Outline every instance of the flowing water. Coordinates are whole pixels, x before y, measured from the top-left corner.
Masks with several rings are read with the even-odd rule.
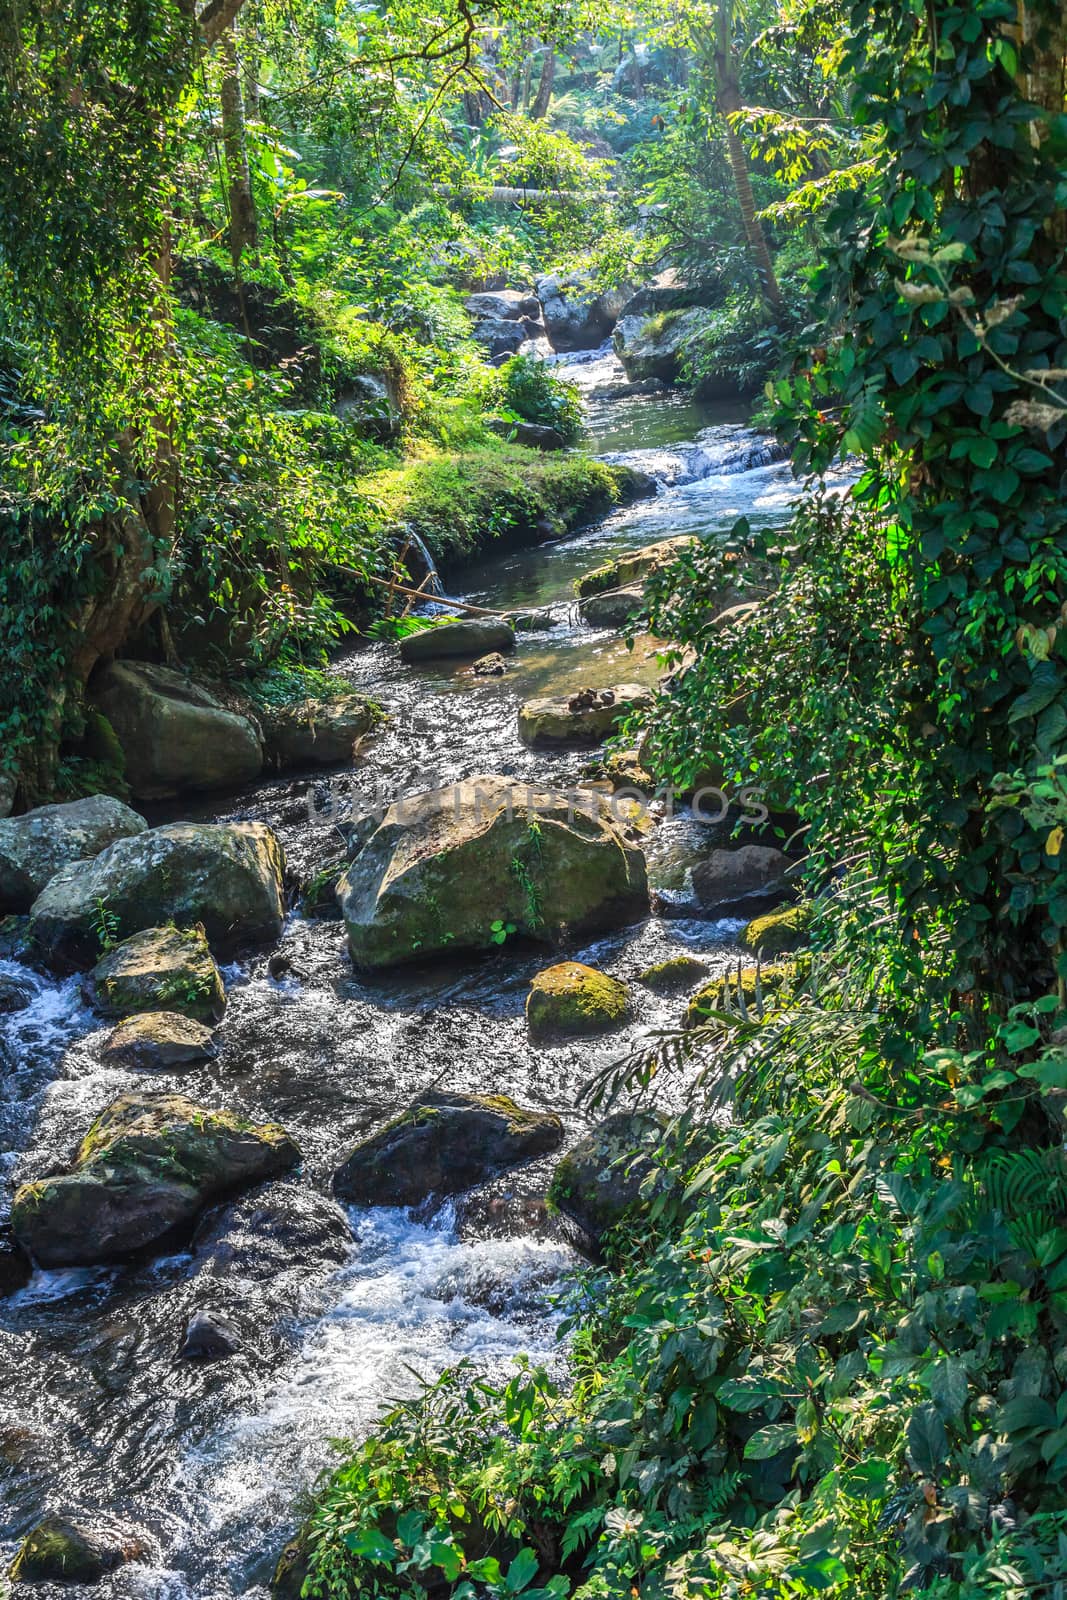
[[[582,1132],[581,1084],[653,1030],[676,1022],[682,1003],[639,990],[638,1019],[607,1041],[532,1049],[523,1022],[524,994],[546,955],[519,949],[373,979],[352,973],[340,924],[291,915],[282,935],[291,975],[270,977],[266,956],[227,969],[228,1006],[216,1061],[154,1080],[103,1066],[99,1051],[108,1031],[83,1003],[77,979],[57,983],[0,958],[0,976],[16,975],[33,989],[28,1006],[0,1021],[0,1147],[7,1187],[67,1158],[92,1117],[120,1092],[170,1087],[205,1103],[284,1123],[306,1156],[300,1176],[217,1209],[178,1254],[120,1268],[44,1273],[0,1305],[0,1553],[9,1559],[22,1533],[47,1511],[135,1523],[149,1538],[147,1558],[122,1568],[93,1592],[152,1600],[263,1600],[278,1551],[299,1519],[299,1496],[332,1461],[330,1439],[366,1433],[383,1402],[465,1356],[499,1373],[518,1352],[558,1360],[556,1305],[575,1257],[540,1202],[552,1159],[498,1179],[454,1205],[342,1212],[329,1197],[330,1173],[356,1141],[426,1087],[510,1093],[521,1102],[560,1113],[572,1139]],[[589,395],[590,446],[641,466],[659,480],[659,492],[558,543],[485,557],[463,580],[464,597],[497,610],[550,608],[551,627],[522,636],[504,677],[474,678],[462,663],[404,667],[388,643],[353,649],[337,668],[386,707],[391,719],[343,780],[343,803],[356,812],[392,795],[483,771],[572,782],[589,756],[529,752],[516,737],[516,708],[532,694],[636,680],[653,684],[661,669],[654,640],[628,651],[617,635],[581,627],[571,598],[574,577],[616,555],[671,535],[723,531],[740,515],[769,526],[782,521],[796,489],[788,468],[733,415],[666,394],[614,400],[596,397],[622,377],[606,351],[567,363]],[[665,912],[573,953],[625,978],[679,950],[698,952],[718,971],[736,957],[737,924],[694,917],[688,868],[720,840],[714,829],[682,814],[660,820],[648,839],[649,871]],[[340,841],[329,819],[339,780],[310,774],[261,784],[235,797],[181,808],[184,815],[264,818],[277,829],[296,868],[305,872],[338,852]],[[231,1316],[245,1341],[239,1355],[204,1367],[175,1358],[189,1309],[206,1305]]]

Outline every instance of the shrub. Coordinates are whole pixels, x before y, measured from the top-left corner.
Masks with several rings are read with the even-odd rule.
[[[488,389],[486,398],[488,405],[521,420],[555,429],[568,445],[576,441],[582,428],[583,410],[579,391],[575,385],[557,377],[545,363],[535,358],[514,355],[496,374]]]

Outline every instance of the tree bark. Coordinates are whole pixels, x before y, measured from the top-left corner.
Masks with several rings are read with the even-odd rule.
[[[549,44],[545,57],[536,96],[530,111],[531,120],[542,120],[546,116],[550,106],[556,66],[555,49]]]
[[[716,82],[718,107],[725,119],[727,150],[746,238],[758,271],[765,297],[773,309],[777,310],[784,304],[766,237],[757,215],[745,149],[731,119],[742,107],[736,61],[730,36],[730,0],[720,0],[713,60]]]
[[[223,72],[221,89],[222,131],[228,182],[228,197],[231,255],[237,273],[245,249],[254,249],[257,243],[258,229],[247,155],[247,135],[241,79],[234,29],[230,27],[224,35],[222,41],[222,62]]]

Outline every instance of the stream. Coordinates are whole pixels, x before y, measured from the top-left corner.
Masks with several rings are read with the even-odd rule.
[[[300,1520],[300,1497],[335,1459],[329,1440],[364,1435],[384,1403],[465,1356],[500,1374],[520,1351],[549,1364],[560,1359],[556,1332],[575,1255],[540,1200],[555,1157],[508,1174],[456,1202],[419,1211],[338,1209],[330,1197],[330,1174],[355,1143],[424,1088],[507,1093],[522,1103],[559,1112],[573,1141],[587,1124],[577,1104],[582,1083],[650,1032],[677,1022],[685,1000],[637,988],[638,1019],[607,1039],[531,1047],[522,1014],[530,977],[551,958],[522,949],[371,978],[352,972],[340,921],[308,921],[292,913],[281,936],[292,974],[272,978],[264,955],[225,970],[229,1000],[217,1059],[178,1074],[151,1077],[103,1066],[99,1051],[110,1030],[81,1000],[78,980],[54,981],[0,956],[0,970],[33,987],[30,1004],[0,1021],[0,1147],[5,1191],[67,1158],[94,1115],[121,1092],[163,1088],[287,1127],[305,1153],[300,1175],[216,1208],[181,1254],[123,1267],[36,1273],[30,1284],[0,1304],[0,1554],[5,1570],[23,1533],[47,1512],[134,1524],[147,1535],[146,1555],[95,1586],[93,1594],[163,1600],[265,1600],[277,1553]],[[391,716],[345,780],[354,809],[482,771],[571,784],[589,761],[588,753],[533,753],[517,740],[516,709],[533,695],[658,677],[655,645],[581,627],[573,600],[573,578],[616,555],[670,536],[722,531],[743,514],[756,526],[782,523],[797,489],[788,465],[745,427],[741,407],[708,409],[672,393],[617,399],[599,397],[622,373],[605,350],[560,363],[588,394],[588,447],[639,466],[658,480],[659,491],[554,544],[486,556],[463,576],[462,598],[498,610],[552,607],[552,628],[522,635],[504,677],[474,678],[463,662],[402,666],[391,643],[362,644],[334,665]],[[572,952],[626,980],[673,953],[698,952],[717,971],[736,959],[738,922],[695,917],[687,889],[687,868],[723,838],[683,812],[659,823],[648,840],[651,879],[667,912]],[[309,871],[339,848],[326,813],[338,780],[322,773],[280,777],[236,795],[172,807],[169,816],[265,819],[277,830],[296,869]],[[206,1366],[175,1357],[189,1309],[204,1303],[234,1317],[245,1341],[238,1355]],[[72,1589],[36,1584],[18,1592],[58,1598]]]

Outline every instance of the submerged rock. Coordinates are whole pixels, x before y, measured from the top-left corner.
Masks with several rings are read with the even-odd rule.
[[[309,765],[334,765],[350,762],[356,745],[382,720],[379,708],[360,694],[348,694],[332,700],[318,700],[261,709],[258,714],[263,730],[266,763],[278,769]]]
[[[14,1198],[11,1217],[14,1235],[35,1260],[47,1267],[91,1265],[111,1261],[162,1241],[175,1227],[192,1222],[206,1204],[228,1190],[278,1175],[300,1162],[300,1150],[277,1124],[252,1125],[230,1112],[206,1109],[177,1094],[124,1095],[106,1108],[89,1129],[69,1170],[19,1187]]]
[[[418,1205],[431,1194],[450,1195],[471,1187],[496,1172],[557,1148],[564,1134],[559,1117],[521,1108],[508,1097],[455,1094],[431,1090],[412,1103],[403,1114],[357,1147],[334,1176],[334,1191],[344,1200],[363,1205]]]
[[[218,1021],[225,1009],[225,992],[221,974],[211,954],[202,925],[181,930],[173,926],[149,929],[134,935],[106,953],[97,964],[84,985],[89,1002],[107,1015],[122,1016],[140,1012],[176,1012],[195,1019]]]
[[[643,1184],[655,1170],[652,1155],[663,1137],[664,1120],[653,1114],[620,1112],[606,1118],[562,1157],[555,1169],[548,1190],[549,1203],[572,1221],[595,1246],[599,1246],[608,1231],[617,1225],[627,1211],[639,1201]]]
[[[510,652],[515,646],[514,632],[508,623],[499,619],[472,619],[444,623],[406,635],[399,642],[400,657],[407,664],[445,658],[477,657],[493,652]]]
[[[118,661],[107,664],[94,678],[89,689],[92,702],[109,721],[122,748],[125,760],[125,777],[137,798],[161,798],[191,791],[233,788],[257,778],[263,767],[263,754],[259,732],[251,720],[225,708],[211,692],[170,668],[145,662]]]
[[[540,698],[524,703],[518,713],[519,734],[525,743],[534,747],[553,747],[596,744],[610,736],[619,721],[633,710],[651,703],[651,691],[641,685],[624,683],[600,690],[592,689],[580,691],[576,694]]]
[[[387,968],[443,952],[492,949],[517,933],[551,944],[570,936],[624,925],[648,914],[648,894],[644,857],[612,815],[606,799],[593,793],[579,806],[572,795],[522,784],[504,776],[483,775],[395,802],[337,887],[354,963],[363,968]]]
[[[774,904],[790,892],[789,872],[793,864],[786,854],[773,846],[745,845],[735,849],[717,849],[693,868],[692,879],[698,901],[704,909],[718,913],[737,907],[749,906],[754,910]]]
[[[577,961],[559,963],[537,974],[532,982],[525,1009],[527,1024],[531,1039],[536,1041],[597,1034],[618,1027],[626,1021],[630,1010],[630,996],[626,983]]]
[[[226,1358],[239,1352],[242,1347],[241,1337],[235,1325],[222,1314],[202,1309],[190,1314],[178,1352],[179,1358],[199,1360],[207,1362]]]
[[[192,1245],[196,1278],[277,1284],[289,1273],[305,1285],[310,1274],[337,1269],[349,1259],[353,1239],[347,1215],[334,1199],[291,1181],[280,1181],[241,1196],[210,1211],[199,1221]]]
[[[32,1264],[27,1255],[15,1238],[11,1229],[6,1225],[0,1225],[0,1298],[6,1297],[22,1288],[29,1282],[32,1275]]]
[[[9,1014],[23,1010],[32,1002],[35,992],[33,985],[28,978],[24,979],[8,974],[0,974],[0,1015]]]
[[[51,1515],[37,1525],[24,1539],[11,1570],[10,1577],[15,1584],[46,1581],[83,1584],[95,1582],[127,1562],[140,1559],[146,1552],[142,1538],[133,1531],[72,1521]]]
[[[30,909],[30,937],[39,952],[54,970],[71,970],[91,965],[100,955],[102,921],[117,938],[171,922],[183,927],[202,923],[213,950],[225,957],[250,944],[273,941],[280,933],[284,912],[282,892],[284,856],[273,830],[258,822],[169,824],[114,843],[94,860],[77,862],[59,871]]]
[[[106,1065],[132,1070],[164,1072],[192,1065],[216,1057],[217,1047],[212,1030],[189,1017],[173,1011],[147,1011],[127,1018],[115,1029],[102,1049],[101,1060]]]
[[[759,917],[749,922],[741,934],[740,943],[751,952],[771,956],[795,952],[807,944],[812,912],[811,902],[804,902]]]
[[[116,840],[144,833],[148,825],[144,818],[113,796],[97,795],[69,803],[45,806],[17,817],[0,820],[0,912],[26,912],[56,872],[74,862],[93,858]]]

